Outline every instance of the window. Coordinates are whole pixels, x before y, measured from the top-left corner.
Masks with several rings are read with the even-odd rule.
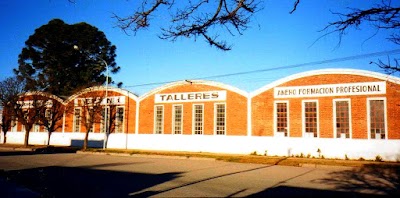
[[[11,131],[13,132],[17,132],[18,118],[16,116],[12,116],[11,121]]]
[[[173,125],[172,123],[173,130],[173,134],[182,134],[182,127],[183,121],[182,116],[183,118],[182,109],[182,105],[174,105],[173,108]]]
[[[86,120],[88,124],[90,124],[89,128],[89,132],[93,132],[95,120],[94,110],[91,106],[88,110],[87,115],[87,120]]]
[[[50,125],[52,121],[52,113],[51,109],[46,109],[45,112],[45,118],[49,123]]]
[[[226,111],[225,104],[215,104],[214,109],[215,107],[215,115],[214,113],[215,121],[215,134],[218,135],[225,135],[226,125],[226,115],[225,117]]]
[[[350,100],[345,99],[342,99],[338,100],[334,100],[334,123],[335,137],[338,138],[350,138],[351,131],[350,116]]]
[[[39,121],[35,122],[35,124],[33,126],[33,132],[39,132],[40,130],[40,126],[38,122]]]
[[[105,133],[107,130],[105,129],[108,129],[109,123],[109,116],[110,114],[109,109],[111,109],[107,106],[108,107],[103,107],[102,110],[101,115],[102,115],[100,123],[100,131],[101,133]],[[106,120],[106,125],[105,123]]]
[[[288,125],[289,127],[288,106],[288,102],[286,101],[278,101],[276,102],[275,103],[275,131],[277,136],[286,137],[290,136],[289,135],[289,130]]]
[[[80,131],[81,129],[81,109],[79,108],[75,108],[74,111],[74,116],[73,120],[74,120],[73,124],[73,128],[74,132],[82,132]]]
[[[385,139],[386,137],[386,121],[385,117],[386,105],[386,101],[383,97],[382,99],[378,98],[379,99],[368,99],[368,126],[371,139]]]
[[[318,137],[318,106],[317,101],[303,101],[303,126],[304,136],[307,137]]]
[[[201,104],[194,104],[193,107],[193,133],[196,134],[203,134],[203,105]]]
[[[159,106],[155,106],[155,130],[154,128],[155,134],[162,134],[163,132],[163,106],[157,105]]]
[[[116,133],[121,133],[123,132],[124,120],[124,107],[117,107],[116,110],[115,128],[115,130]]]

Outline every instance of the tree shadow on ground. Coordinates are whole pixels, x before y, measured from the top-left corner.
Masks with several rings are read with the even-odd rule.
[[[357,198],[378,197],[387,197],[389,196],[377,195],[368,194],[353,192],[347,192],[331,190],[316,189],[296,187],[290,186],[276,186],[278,187],[269,188],[265,190],[248,196],[249,197],[272,197],[276,198],[297,197],[305,197],[328,198]]]
[[[343,191],[358,193],[370,193],[382,195],[389,197],[400,197],[400,168],[394,166],[372,165],[365,165],[359,168],[355,168],[351,170],[338,171],[330,173],[329,177],[313,181],[317,183],[322,183],[335,186],[336,189]]]
[[[160,174],[151,174],[124,172],[91,169],[94,167],[67,167],[51,166],[49,167],[44,167],[31,169],[7,171],[3,172],[3,176],[8,182],[12,182],[25,187],[37,193],[42,197],[115,197],[129,197],[129,194],[178,178],[181,173],[177,172]],[[106,164],[103,166],[117,166],[122,164]]]

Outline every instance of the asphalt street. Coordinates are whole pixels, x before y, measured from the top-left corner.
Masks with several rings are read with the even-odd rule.
[[[399,196],[399,173],[397,169],[378,169],[374,167],[353,168],[345,167],[325,167],[321,168],[252,164],[233,163],[206,159],[187,159],[180,157],[100,155],[90,154],[33,154],[16,152],[15,154],[9,153],[0,154],[0,191],[5,193],[6,197],[146,197],[268,197],[367,197],[371,195],[389,197]]]

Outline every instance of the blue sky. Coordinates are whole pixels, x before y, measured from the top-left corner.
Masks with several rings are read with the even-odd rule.
[[[166,23],[161,12],[155,18],[160,20],[153,22],[151,27],[134,35],[129,36],[116,27],[116,20],[110,17],[115,13],[125,16],[133,12],[138,0],[76,0],[75,4],[70,3],[66,0],[1,0],[0,5],[0,80],[13,75],[12,69],[17,67],[18,56],[24,46],[24,43],[36,28],[48,23],[51,19],[58,18],[69,24],[84,22],[91,24],[105,33],[109,41],[117,47],[117,63],[122,68],[120,72],[112,76],[115,81],[124,83],[124,88],[140,95],[163,84],[148,86],[137,86],[142,84],[198,78],[217,75],[258,70],[359,55],[383,51],[399,49],[399,46],[388,42],[386,38],[392,32],[376,31],[368,26],[362,26],[360,30],[349,31],[338,48],[338,34],[333,34],[322,38],[314,42],[326,32],[319,32],[330,22],[338,18],[329,11],[343,11],[347,7],[365,8],[381,1],[345,0],[333,0],[301,1],[295,14],[289,14],[294,1],[264,0],[263,4],[264,9],[255,14],[248,30],[242,35],[231,37],[222,33],[221,37],[226,39],[233,47],[232,51],[225,52],[212,47],[201,39],[178,39],[175,43],[158,39],[160,24]],[[386,60],[387,55],[379,57],[368,57],[361,59],[317,65],[310,65],[305,67],[247,74],[221,78],[208,79],[228,84],[249,92],[253,91],[280,78],[303,71],[327,68],[346,68],[363,69],[372,71],[383,72],[380,68],[369,63],[380,58]]]

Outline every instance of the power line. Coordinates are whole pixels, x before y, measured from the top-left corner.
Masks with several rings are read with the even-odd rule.
[[[241,72],[232,73],[217,75],[201,77],[191,79],[191,80],[212,79],[226,77],[241,75],[245,75],[247,74],[265,72],[269,71],[282,70],[295,68],[314,65],[318,65],[330,63],[334,63],[339,62],[352,60],[361,59],[368,57],[373,57],[392,54],[396,54],[400,53],[400,49],[395,49],[397,50],[390,50],[372,53],[358,55],[338,58],[326,60],[309,62],[305,63],[295,64],[289,65],[270,68],[256,70]],[[164,84],[175,82],[180,80],[176,80],[174,81],[169,81],[157,82],[141,84],[126,86],[124,87],[135,87],[146,86]]]

